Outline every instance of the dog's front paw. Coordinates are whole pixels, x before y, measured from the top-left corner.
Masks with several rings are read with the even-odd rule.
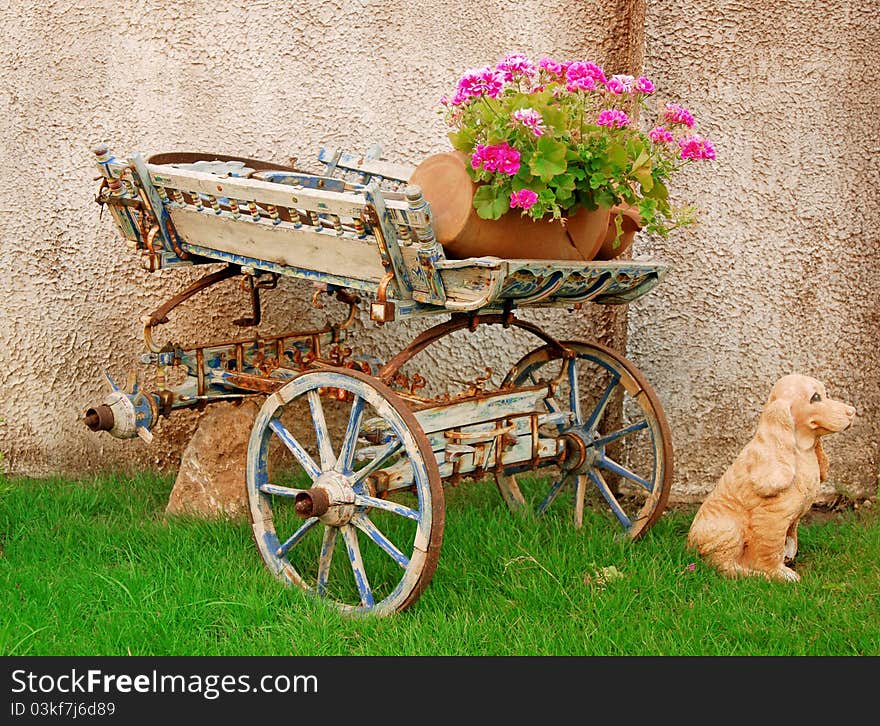
[[[777,578],[784,581],[797,582],[801,579],[797,572],[790,568],[785,566],[781,566],[777,572]]]

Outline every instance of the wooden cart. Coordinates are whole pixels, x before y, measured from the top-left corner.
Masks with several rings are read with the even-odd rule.
[[[322,150],[320,174],[230,157],[186,153],[117,159],[103,145],[94,149],[102,183],[96,200],[109,209],[122,236],[149,270],[210,264],[222,266],[184,289],[143,319],[147,351],[141,362],[156,367],[156,391],[115,386],[104,402],[87,410],[84,423],[122,438],[150,437],[157,419],[177,409],[244,397],[264,398],[250,436],[246,477],[254,539],[266,566],[280,579],[353,613],[390,614],[412,605],[430,582],[440,555],[444,526],[444,483],[493,478],[511,511],[528,507],[516,475],[549,467],[556,472],[536,510],[543,514],[564,490],[572,505],[574,526],[581,527],[588,491],[598,491],[624,534],[634,539],[644,534],[665,509],[672,475],[671,436],[658,398],[636,366],[616,351],[588,341],[558,340],[539,326],[516,318],[517,309],[540,306],[572,311],[587,303],[621,306],[650,291],[666,273],[665,265],[642,261],[566,262],[491,258],[447,259],[433,235],[431,211],[418,188],[406,183],[412,169],[367,157]],[[235,322],[247,328],[260,325],[260,293],[287,276],[316,282],[315,305],[329,295],[347,312],[345,319],[326,327],[183,346],[157,343],[153,334],[174,308],[208,286],[237,277],[253,302],[253,315]],[[455,394],[426,394],[424,370],[404,374],[404,363],[458,330],[477,334],[488,325],[517,329],[537,339],[533,350],[514,362],[499,386],[478,378]],[[443,314],[448,318],[428,329],[387,361],[353,353],[348,335],[362,303],[369,305],[369,319],[380,325],[412,316]],[[182,384],[167,384],[174,369],[185,372]]]

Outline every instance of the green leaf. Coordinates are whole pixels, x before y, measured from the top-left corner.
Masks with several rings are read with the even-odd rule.
[[[649,192],[645,192],[645,195],[658,200],[666,200],[668,197],[668,190],[664,183],[655,180],[652,188]]]
[[[557,190],[557,195],[561,192],[571,193],[575,188],[575,178],[574,174],[570,172],[557,175],[553,180],[553,185]]]
[[[448,137],[454,148],[463,153],[469,154],[473,151],[474,145],[475,133],[472,129],[464,128],[457,132],[449,132]]]
[[[478,216],[484,219],[498,220],[509,208],[509,197],[510,193],[505,187],[499,188],[492,185],[483,185],[478,188],[474,195],[473,203]]]
[[[529,167],[532,173],[540,177],[542,181],[548,182],[556,176],[566,171],[567,165],[566,157],[567,149],[565,144],[542,135],[538,141],[537,148],[529,161]]]
[[[651,169],[650,156],[646,150],[642,150],[633,163],[632,168],[633,172],[637,170],[644,166],[649,170]]]
[[[642,167],[633,172],[633,176],[640,184],[642,192],[646,194],[650,192],[654,185],[653,177],[649,168]]]
[[[615,166],[622,167],[626,165],[627,159],[627,155],[625,147],[618,143],[611,143],[607,150],[607,157],[609,162]]]

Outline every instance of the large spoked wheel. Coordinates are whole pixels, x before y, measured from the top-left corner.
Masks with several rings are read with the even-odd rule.
[[[247,484],[253,533],[264,563],[279,578],[333,604],[348,613],[390,614],[412,605],[429,584],[439,558],[444,522],[443,492],[438,467],[426,435],[404,402],[381,382],[358,371],[327,369],[304,373],[267,398],[253,425],[247,457]],[[413,482],[406,490],[394,490],[393,481]]]
[[[602,508],[609,509],[630,538],[639,538],[659,518],[666,506],[671,485],[673,453],[669,428],[657,395],[634,364],[610,349],[597,344],[569,341],[561,344],[574,355],[563,360],[557,347],[546,345],[527,354],[510,371],[503,385],[528,386],[554,381],[559,384],[545,402],[547,413],[568,413],[542,431],[547,436],[562,436],[566,446],[566,456],[559,473],[536,508],[542,514],[552,506],[561,492],[568,487],[573,491],[574,525],[581,528],[585,505],[591,496]],[[499,486],[510,504],[524,499],[511,475],[500,475]]]

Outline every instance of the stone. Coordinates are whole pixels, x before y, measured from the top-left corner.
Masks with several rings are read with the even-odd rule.
[[[221,518],[234,519],[247,517],[248,501],[246,486],[246,470],[247,448],[252,426],[260,407],[256,401],[247,399],[239,403],[219,402],[211,404],[201,413],[197,427],[182,455],[177,477],[166,507],[166,514],[195,516],[212,519]]]

